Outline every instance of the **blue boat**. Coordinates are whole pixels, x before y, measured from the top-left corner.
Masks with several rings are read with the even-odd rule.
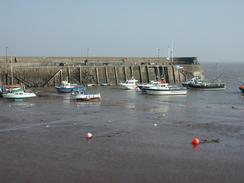
[[[79,88],[80,89],[84,89],[84,86],[82,85],[74,84],[70,83],[67,81],[62,81],[60,85],[56,87],[55,87],[58,93],[70,93],[75,89]]]

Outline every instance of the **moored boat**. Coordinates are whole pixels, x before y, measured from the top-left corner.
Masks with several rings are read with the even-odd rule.
[[[199,78],[195,77],[190,80],[183,83],[181,84],[184,86],[190,89],[194,89],[207,90],[221,90],[225,89],[225,85],[224,83],[216,82],[212,82],[200,80]]]
[[[121,82],[120,84],[121,88],[129,90],[136,90],[137,88],[137,86],[138,80],[137,80],[134,78],[133,78],[129,80],[126,80],[126,82]]]
[[[11,92],[13,90],[19,89],[22,87],[19,85],[7,85],[1,84],[0,87],[0,96],[2,97],[3,92],[4,93]]]
[[[70,93],[76,88],[84,88],[84,87],[83,85],[79,85],[75,83],[74,84],[70,83],[67,81],[62,81],[60,85],[56,87],[55,87],[58,93]]]
[[[30,91],[25,91],[20,88],[16,88],[18,89],[14,89],[9,92],[4,93],[2,94],[3,98],[12,99],[23,99],[27,98],[36,97],[36,94]]]
[[[214,83],[204,82],[200,84],[190,84],[187,86],[191,89],[195,89],[208,90],[221,90],[225,89],[225,84],[223,83]]]
[[[145,93],[145,91],[146,93],[145,88],[151,87],[155,85],[160,84],[160,82],[158,81],[152,81],[154,80],[150,81],[149,83],[138,84],[137,86],[140,90],[141,92]]]
[[[186,95],[187,93],[187,89],[184,87],[177,86],[173,85],[169,85],[168,83],[161,83],[159,84],[155,84],[151,86],[145,87],[144,90],[147,94],[154,95]]]
[[[99,93],[95,94],[91,94],[89,93],[85,90],[75,90],[77,91],[73,91],[71,94],[71,99],[75,100],[88,101],[97,101],[101,99],[101,94]]]

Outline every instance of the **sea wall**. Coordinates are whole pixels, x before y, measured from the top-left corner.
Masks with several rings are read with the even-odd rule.
[[[156,80],[164,77],[168,83],[179,83],[188,79],[194,75],[203,76],[203,71],[200,64],[190,64],[182,63],[181,68],[178,68],[176,64],[167,60],[166,58],[155,58],[133,57],[129,58],[115,57],[96,57],[92,58],[80,57],[81,58],[75,57],[70,58],[66,57],[20,57],[16,58],[4,57],[0,57],[0,73],[1,81],[7,84],[12,84],[22,83],[29,87],[50,87],[58,85],[63,79],[73,83],[94,84],[108,83],[112,85],[118,85],[120,81],[124,81],[133,77],[143,83],[152,80]]]

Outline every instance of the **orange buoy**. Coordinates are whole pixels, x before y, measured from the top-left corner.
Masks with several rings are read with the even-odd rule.
[[[193,137],[192,144],[193,145],[199,145],[200,143],[200,142],[199,138],[195,137],[194,139]]]
[[[91,139],[93,137],[92,133],[88,132],[85,137],[88,139]]]

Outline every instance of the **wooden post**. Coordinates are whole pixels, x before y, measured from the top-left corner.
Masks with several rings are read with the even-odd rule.
[[[176,82],[175,77],[175,72],[173,64],[172,66],[172,71],[174,84]]]
[[[179,70],[178,71],[178,75],[179,83],[181,83],[181,78],[180,74],[181,74]]]
[[[106,83],[109,83],[108,73],[107,66],[105,66],[105,75]]]
[[[70,67],[68,65],[67,70],[68,82],[70,82]]]
[[[141,65],[139,67],[139,80],[142,84],[142,78]]]
[[[156,80],[158,80],[158,67],[157,66],[153,66],[155,77]]]
[[[146,70],[147,81],[149,84],[150,80],[150,77],[149,66],[147,65],[145,66]]]
[[[63,77],[62,70],[60,70],[60,76],[59,74],[60,78],[60,83],[61,83],[63,79],[62,80]]]
[[[134,76],[133,67],[134,66],[130,66],[130,74],[132,78]]]
[[[165,67],[164,66],[160,66],[160,72],[161,70],[160,74],[161,78],[163,76],[165,80],[165,73],[164,69]]]
[[[82,83],[82,75],[81,66],[79,66],[79,83]]]
[[[56,75],[53,80],[53,85],[56,86]]]
[[[118,84],[118,78],[117,69],[115,65],[114,67],[115,77],[116,87]]]
[[[95,67],[95,71],[97,84],[101,83],[99,81],[99,76],[98,69],[99,68]]]
[[[8,78],[8,73],[6,73],[5,76],[5,83],[8,84],[9,84],[8,81],[9,83]]]
[[[127,77],[126,66],[124,66],[124,76],[125,82],[127,79]]]
[[[164,67],[164,76],[167,83],[169,83],[169,78],[168,67],[166,67],[168,66]]]
[[[159,71],[159,66],[157,66],[157,78],[160,79],[161,79],[160,70]]]

